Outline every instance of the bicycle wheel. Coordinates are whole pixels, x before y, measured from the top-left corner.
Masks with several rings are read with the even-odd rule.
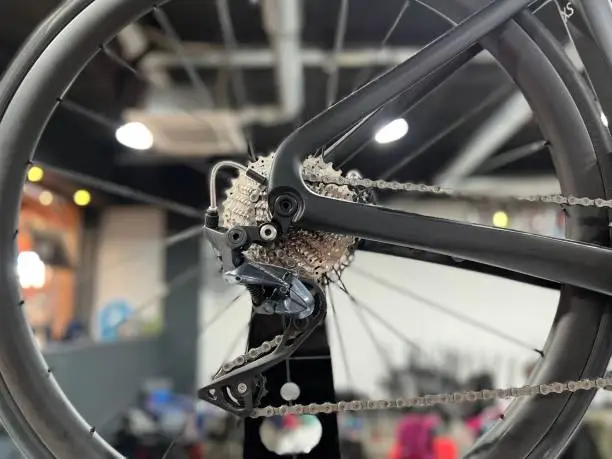
[[[16,256],[14,242],[20,198],[27,166],[46,123],[77,75],[104,44],[126,25],[158,5],[152,0],[76,0],[62,5],[30,38],[6,74],[0,86],[0,209],[3,217],[0,221],[0,310],[5,326],[0,338],[0,409],[9,431],[23,453],[30,457],[60,457],[64,459],[119,457],[74,410],[55,382],[31,337],[31,333],[19,307],[21,300],[13,262]],[[603,128],[592,96],[558,51],[543,27],[525,13],[481,41],[482,45],[492,53],[517,83],[531,104],[542,131],[554,147],[555,166],[564,192],[579,195],[607,197],[608,184],[612,178],[604,160],[610,142]],[[564,285],[557,315],[546,346],[543,359],[533,377],[537,381],[572,380],[602,375],[612,351],[609,300],[605,296]],[[503,422],[496,427],[471,456],[480,458],[555,457],[573,432],[592,398],[592,393],[576,393],[519,401]],[[608,214],[600,209],[572,209],[568,222],[572,239],[609,246]],[[456,23],[484,5],[486,1],[457,0],[453,1],[432,0],[427,6]]]

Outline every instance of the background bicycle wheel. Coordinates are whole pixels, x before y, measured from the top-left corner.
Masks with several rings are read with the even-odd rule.
[[[138,443],[152,445],[149,457],[161,457],[193,404],[172,394],[189,394],[206,382],[225,358],[243,351],[250,312],[247,297],[223,285],[199,230],[198,218],[208,199],[205,193],[209,165],[219,158],[247,159],[250,143],[256,152],[269,152],[297,125],[386,68],[405,60],[449,26],[421,5],[390,0],[373,16],[365,1],[331,2],[322,0],[199,2],[177,0],[124,30],[88,67],[75,83],[54,116],[36,154],[37,166],[30,168],[20,219],[18,270],[24,293],[24,310],[59,383],[83,416],[111,441],[118,439],[126,417]],[[438,265],[361,253],[343,279],[358,305],[340,291],[334,292],[335,309],[329,323],[336,389],[373,398],[467,386],[478,375],[490,374],[495,386],[521,384],[542,347],[555,312],[559,291]],[[344,169],[359,169],[380,177],[391,169],[398,180],[441,183],[494,196],[559,192],[550,157],[526,102],[489,55],[484,52],[422,103],[375,130]],[[398,207],[451,218],[557,236],[564,235],[563,212],[554,207],[382,196]],[[0,10],[0,57],[4,68],[28,33],[57,5],[54,1],[5,1]],[[347,445],[361,444],[369,457],[384,457],[392,446],[397,416],[346,418],[342,432]],[[238,430],[215,412],[202,413],[206,433],[195,436],[212,457],[240,457]],[[607,394],[600,395],[590,417],[594,433],[605,432]],[[539,17],[565,42],[563,26],[553,6],[540,10]],[[18,457],[8,437],[0,438],[0,457]],[[392,170],[409,152],[412,159],[399,170]],[[162,412],[161,421],[152,422],[147,413]],[[467,413],[452,413],[463,420]]]

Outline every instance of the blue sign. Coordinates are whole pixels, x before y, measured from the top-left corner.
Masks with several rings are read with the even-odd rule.
[[[98,323],[100,339],[104,341],[113,341],[119,338],[119,332],[120,328],[128,319],[134,315],[134,309],[125,299],[115,299],[110,301],[99,310],[97,323]]]

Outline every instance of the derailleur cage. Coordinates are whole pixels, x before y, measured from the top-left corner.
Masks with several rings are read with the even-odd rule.
[[[289,316],[289,322],[279,343],[265,354],[252,358],[250,351],[233,361],[239,360],[240,364],[226,372],[221,368],[212,382],[198,391],[199,398],[243,418],[250,416],[265,394],[265,380],[263,372],[275,365],[284,361],[297,351],[314,331],[325,319],[327,306],[324,293],[320,287],[315,284],[307,284],[314,299],[314,311],[309,317],[299,318],[295,315]]]
[[[221,368],[211,383],[198,391],[199,398],[241,417],[248,417],[257,406],[265,394],[265,384],[264,371],[290,357],[323,321],[326,315],[326,302],[323,290],[313,281],[301,278],[295,273],[282,267],[249,261],[243,254],[253,243],[264,245],[271,243],[284,228],[271,222],[257,226],[239,226],[228,229],[219,227],[219,216],[216,208],[206,212],[205,232],[221,262],[225,280],[230,283],[238,283],[246,286],[252,296],[255,313],[266,314],[278,314],[288,318],[288,324],[282,336],[277,337],[273,346],[260,351],[251,350],[237,359],[225,370]],[[269,237],[272,232],[274,238]]]

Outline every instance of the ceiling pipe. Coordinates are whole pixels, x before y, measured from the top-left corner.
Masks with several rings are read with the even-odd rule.
[[[419,47],[409,46],[399,46],[401,47],[369,48],[352,49],[342,51],[335,57],[333,52],[323,49],[302,47],[300,53],[297,57],[303,67],[318,67],[327,68],[336,60],[341,68],[360,68],[376,65],[383,67],[391,67],[402,63],[413,56],[419,51]],[[218,68],[228,64],[234,67],[248,69],[266,69],[276,64],[276,54],[268,48],[239,48],[228,53],[226,50],[197,43],[186,43],[185,48],[186,56],[195,67]],[[142,58],[140,68],[150,71],[165,71],[169,67],[174,67],[182,65],[180,59],[173,53],[165,51],[152,51]],[[486,51],[482,51],[470,61],[476,64],[492,64],[496,62],[492,55]]]
[[[255,58],[255,63],[260,65],[262,56],[268,67],[275,66],[278,101],[277,105],[247,106],[234,111],[223,110],[227,114],[232,114],[240,124],[246,125],[256,123],[263,125],[276,125],[294,120],[302,111],[304,104],[304,79],[301,52],[302,5],[300,0],[262,0],[261,4],[264,28],[269,38],[270,48],[261,49],[256,54],[235,50],[211,49],[205,46],[184,44],[185,56],[196,68],[199,63],[194,57],[194,49],[216,67],[232,66],[241,67],[237,55],[251,59]],[[150,52],[139,63],[139,69],[157,84],[150,88],[142,110],[143,114],[151,113],[161,115],[172,116],[179,112],[188,111],[201,118],[202,122],[206,122],[207,118],[206,107],[202,107],[197,100],[190,96],[190,90],[175,86],[166,78],[168,67],[175,65],[185,65],[174,53],[160,53]],[[211,112],[220,112],[217,108]]]
[[[270,45],[275,55],[276,82],[279,98],[279,106],[282,115],[290,119],[297,117],[301,112],[304,104],[304,82],[303,67],[301,59],[301,33],[302,21],[301,0],[263,0],[261,4],[264,28],[269,37]]]

